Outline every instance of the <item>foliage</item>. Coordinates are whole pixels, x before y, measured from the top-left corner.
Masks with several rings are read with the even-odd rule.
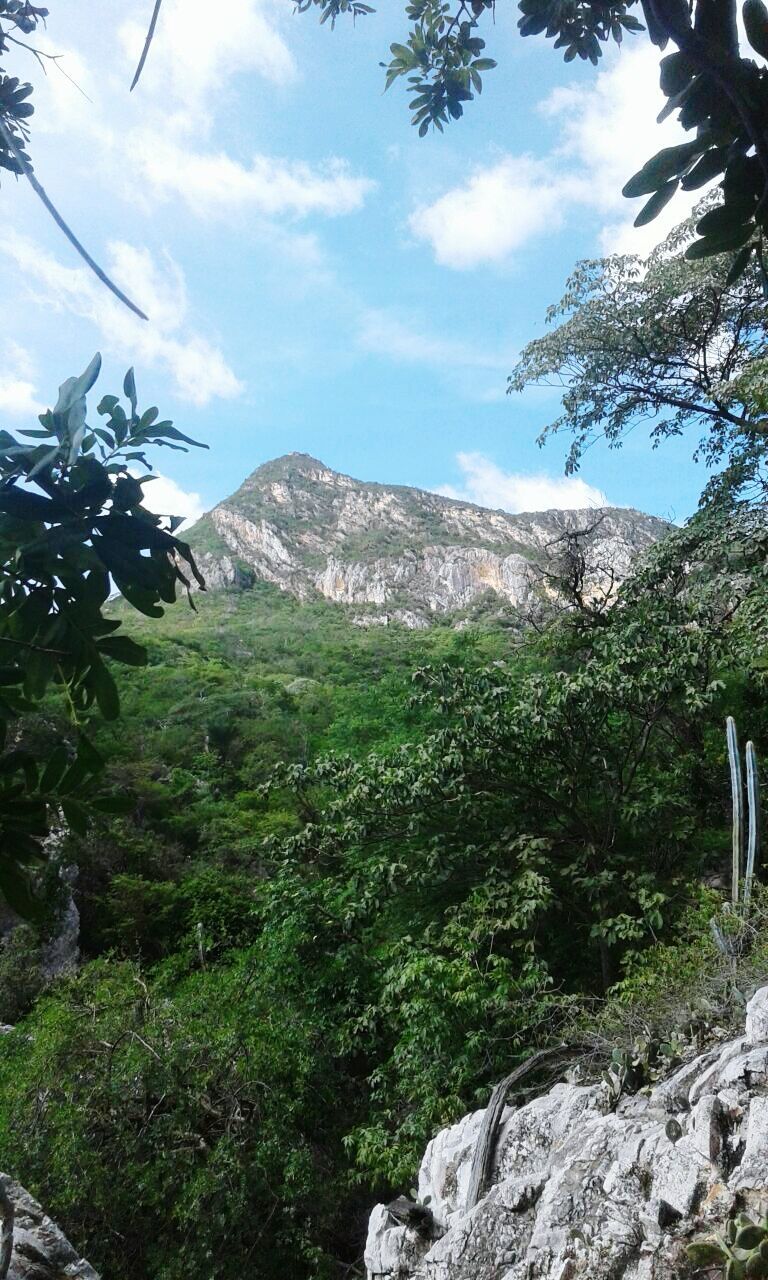
[[[7,1025],[15,1023],[29,1011],[45,985],[42,970],[42,953],[40,941],[34,929],[29,924],[21,924],[7,932],[0,944],[0,1023]]]
[[[757,885],[749,916],[720,912],[720,893],[701,887],[702,877],[724,879],[729,865],[729,792],[723,721],[728,711],[765,750],[766,580],[753,511],[712,507],[656,546],[609,611],[573,610],[537,636],[485,628],[418,631],[351,628],[343,612],[321,602],[304,606],[265,585],[200,598],[200,611],[144,622],[117,604],[111,611],[147,649],[148,665],[120,674],[121,724],[101,723],[93,737],[109,764],[110,785],[133,795],[133,812],[68,838],[66,854],[81,866],[77,895],[88,962],[78,977],[54,984],[0,1046],[0,1152],[104,1273],[146,1280],[242,1275],[258,1256],[259,1274],[320,1278],[355,1268],[370,1203],[410,1185],[426,1139],[487,1098],[489,1088],[539,1046],[575,1042],[590,1077],[607,1070],[615,1088],[645,1087],[666,1064],[739,1024],[745,998],[766,969],[765,888]],[[42,740],[60,713],[55,690],[27,733]],[[715,946],[711,917],[730,938],[727,956]]]
[[[768,1215],[757,1222],[746,1212],[734,1213],[728,1219],[722,1236],[712,1235],[699,1237],[687,1246],[686,1252],[696,1271],[704,1269],[710,1270],[714,1266],[721,1266],[724,1280],[761,1280],[768,1275]]]
[[[340,1124],[354,1096],[345,1088],[343,1063],[334,1063],[323,1035],[320,1009],[313,1020],[299,1018],[297,1005],[275,997],[264,970],[269,958],[262,952],[242,954],[214,971],[192,973],[169,992],[160,979],[149,983],[132,963],[95,962],[59,988],[57,997],[44,998],[24,1026],[4,1037],[0,1051],[3,1106],[0,1121],[0,1161],[19,1170],[87,1251],[115,1280],[187,1280],[238,1280],[255,1265],[265,1280],[287,1274],[331,1275],[321,1255],[337,1229],[343,1192],[332,1172]],[[32,1090],[39,1090],[37,1117],[32,1116]]]
[[[0,67],[0,119],[5,129],[11,136],[15,150],[0,133],[0,166],[14,174],[20,174],[25,171],[14,150],[19,151],[27,162],[28,121],[35,109],[28,100],[33,90],[30,83],[20,83],[18,77],[9,75]],[[32,35],[48,15],[48,10],[34,5],[27,0],[0,0],[0,54],[7,54],[12,46],[27,47],[23,38]]]
[[[40,415],[40,428],[19,433],[24,441],[0,431],[0,732],[0,890],[13,906],[25,913],[32,907],[27,869],[41,863],[53,816],[60,814],[74,831],[86,830],[89,810],[113,810],[113,798],[93,795],[94,782],[103,763],[88,734],[95,709],[108,720],[119,715],[119,696],[109,662],[140,665],[147,661],[144,648],[120,634],[120,622],[105,615],[112,581],[131,604],[153,618],[162,615],[159,601],[174,602],[177,585],[190,586],[181,564],[203,585],[188,546],[173,534],[180,520],[153,515],[143,504],[143,486],[150,477],[135,477],[130,464],[150,470],[145,451],[152,444],[178,448],[193,443],[152,408],[139,415],[132,370],[125,377],[124,390],[129,406],[127,414],[116,396],[105,396],[97,407],[105,425],[90,428],[86,421],[86,396],[98,376],[101,360],[97,354],[83,374],[63,383],[54,409]],[[66,704],[70,731],[45,755],[19,736],[19,718],[40,706],[50,685],[59,689]]]
[[[763,234],[768,227],[768,68],[753,59],[753,52],[768,59],[768,10],[762,0],[747,0],[742,9],[748,45],[742,57],[736,19],[736,0],[699,0],[691,6],[684,0],[581,0],[520,0],[519,30],[522,36],[545,34],[569,61],[577,57],[597,65],[605,41],[622,42],[625,34],[646,31],[651,42],[663,51],[671,41],[675,49],[661,60],[661,86],[668,102],[659,120],[677,111],[681,125],[694,136],[683,144],[661,150],[623,187],[626,197],[651,196],[636,220],[636,226],[651,221],[680,189],[693,191],[721,175],[722,205],[706,214],[696,226],[700,237],[688,248],[688,256],[697,259],[731,250],[741,250],[733,268],[735,276],[755,257],[764,277]],[[462,117],[464,104],[482,90],[482,73],[497,64],[482,55],[486,43],[477,32],[495,17],[495,0],[409,0],[405,14],[411,25],[405,43],[391,44],[392,59],[386,67],[386,87],[405,75],[411,94],[412,121],[423,137],[431,124],[441,130],[447,121]],[[374,11],[357,0],[297,0],[300,13],[318,6],[322,23],[348,13],[355,19]]]
[[[615,448],[640,421],[650,421],[653,444],[693,429],[703,433],[694,453],[710,464],[728,464],[719,486],[738,492],[760,480],[765,459],[765,406],[758,379],[766,337],[766,305],[760,271],[752,263],[735,283],[730,281],[728,257],[715,256],[691,264],[682,251],[693,235],[693,222],[683,224],[644,262],[631,255],[581,262],[569,280],[563,299],[547,311],[547,321],[557,327],[527,346],[509,380],[509,391],[521,391],[532,383],[563,387],[563,413],[543,430],[540,443],[552,434],[568,430],[573,437],[566,469],[576,471],[585,450],[599,437]]]

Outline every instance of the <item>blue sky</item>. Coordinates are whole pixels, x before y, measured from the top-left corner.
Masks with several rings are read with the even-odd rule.
[[[120,0],[74,0],[53,9],[45,42],[84,93],[53,68],[45,78],[20,54],[12,70],[37,84],[32,152],[39,178],[91,251],[150,315],[149,325],[133,319],[85,271],[25,184],[4,183],[7,233],[0,248],[3,295],[13,338],[0,355],[0,412],[11,429],[55,398],[56,386],[100,349],[106,362],[98,390],[117,391],[128,364],[134,364],[141,402],[154,403],[183,430],[210,443],[210,452],[160,455],[166,482],[154,487],[156,501],[192,515],[224,497],[261,461],[292,450],[306,451],[359,478],[439,489],[510,510],[611,501],[679,519],[692,512],[705,475],[689,461],[690,442],[671,442],[655,453],[639,428],[618,453],[594,446],[577,480],[563,481],[566,439],[537,448],[536,434],[558,411],[555,393],[537,389],[515,399],[505,395],[506,377],[522,344],[543,331],[543,317],[577,259],[610,251],[646,251],[673,220],[636,233],[619,187],[678,128],[671,120],[659,129],[656,58],[641,37],[605,59],[602,68],[564,63],[543,40],[518,38],[514,6],[500,6],[487,52],[500,62],[461,122],[421,141],[410,127],[405,92],[397,85],[384,96],[380,62],[406,30],[403,5],[392,0],[356,26],[320,27],[314,14],[296,15],[290,0],[230,0],[216,26],[203,0],[166,0],[144,77],[134,94],[127,93],[150,9]]]

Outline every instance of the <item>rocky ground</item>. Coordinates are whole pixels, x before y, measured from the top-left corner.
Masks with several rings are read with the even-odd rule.
[[[703,1230],[722,1225],[732,1208],[764,1208],[768,1198],[768,987],[760,988],[748,1005],[744,1037],[716,1047],[689,1062],[645,1095],[626,1096],[611,1110],[605,1086],[561,1083],[526,1105],[505,1113],[496,1148],[494,1171],[485,1195],[468,1213],[466,1207],[471,1159],[484,1112],[472,1113],[429,1143],[419,1174],[419,1201],[427,1201],[434,1218],[430,1231],[422,1233],[395,1220],[383,1204],[371,1214],[365,1259],[369,1280],[571,1280],[660,1280],[689,1274],[684,1245]]]
[[[8,1202],[13,1206],[13,1215],[10,1266],[6,1280],[100,1280],[97,1272],[80,1256],[53,1221],[47,1216],[42,1208],[21,1186],[4,1175],[0,1175],[0,1198],[5,1201],[6,1210],[3,1214],[3,1237],[9,1232],[10,1217],[7,1210]],[[2,1246],[0,1246],[0,1269],[2,1266]]]

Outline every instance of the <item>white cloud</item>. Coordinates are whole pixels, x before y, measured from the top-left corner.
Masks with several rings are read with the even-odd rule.
[[[201,517],[206,510],[199,492],[183,490],[172,478],[154,471],[152,479],[148,480],[144,473],[132,472],[147,481],[143,489],[145,507],[157,514],[163,515],[184,516],[184,523],[179,527],[182,531]]]
[[[438,263],[457,269],[471,268],[482,262],[503,260],[532,237],[558,228],[562,222],[562,197],[559,180],[549,177],[547,166],[528,157],[507,156],[488,168],[477,169],[464,184],[449,191],[429,205],[418,207],[410,216],[409,225],[415,236],[430,243]]]
[[[511,350],[479,350],[464,339],[442,337],[428,332],[416,319],[393,311],[371,309],[362,313],[357,339],[360,346],[377,355],[382,355],[401,363],[411,363],[458,369],[482,369],[507,371],[514,362],[516,354]]]
[[[32,358],[27,350],[14,341],[6,343],[4,366],[0,368],[0,413],[5,413],[15,417],[34,418],[45,408],[38,399],[33,379],[34,369]]]
[[[448,485],[437,488],[436,492],[487,507],[515,513],[559,509],[585,509],[610,505],[605,494],[579,477],[555,477],[542,473],[528,475],[504,471],[480,452],[461,452],[456,457],[464,478],[461,488]]]
[[[318,164],[276,157],[258,149],[246,158],[229,154],[221,142],[223,117],[236,113],[237,72],[260,76],[281,86],[298,76],[297,66],[279,29],[292,17],[284,0],[231,0],[225,21],[212,21],[210,7],[201,0],[164,0],[156,32],[140,82],[132,94],[126,92],[147,31],[142,22],[131,19],[119,31],[124,60],[96,74],[79,54],[66,51],[60,64],[89,98],[54,69],[36,85],[36,99],[45,132],[79,138],[88,157],[88,180],[148,212],[170,199],[183,200],[194,215],[204,217],[258,213],[264,220],[293,217],[346,215],[359,210],[375,184],[364,176],[353,173],[345,160],[333,156]],[[215,136],[215,150],[208,142]]]
[[[311,214],[337,216],[357,211],[374,185],[368,178],[353,175],[344,160],[331,159],[318,169],[299,161],[291,162],[260,154],[254,156],[249,165],[243,165],[222,152],[216,154],[192,151],[182,143],[149,132],[132,136],[131,151],[134,164],[140,169],[155,193],[161,197],[178,196],[187,201],[197,215],[219,215],[238,210],[255,211],[267,217],[286,215],[301,217]]]
[[[54,309],[64,309],[95,324],[102,348],[132,364],[163,368],[170,374],[179,398],[201,407],[214,398],[232,398],[244,390],[222,353],[208,339],[190,330],[187,324],[188,303],[183,273],[167,255],[161,269],[148,250],[117,241],[109,245],[106,267],[108,274],[150,315],[149,323],[132,315],[87,269],[66,267],[29,240],[19,236],[7,236],[2,247],[20,269],[26,280],[34,280],[44,289],[46,305]]]
[[[656,151],[685,137],[677,121],[670,116],[661,126],[655,120],[665,101],[658,86],[658,52],[646,42],[621,49],[587,86],[557,88],[538,106],[542,115],[557,125],[559,142],[541,158],[505,155],[475,170],[468,179],[412,213],[408,222],[414,236],[430,245],[438,262],[458,270],[506,260],[537,235],[548,234],[562,226],[567,215],[580,207],[597,212],[604,221],[600,240],[602,251],[646,253],[687,213],[700,192],[676,198],[658,219],[641,230],[630,225],[645,199],[628,203],[620,193],[627,180]]]

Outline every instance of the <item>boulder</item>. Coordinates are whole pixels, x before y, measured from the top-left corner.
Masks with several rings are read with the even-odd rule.
[[[0,1191],[11,1200],[14,1211],[13,1245],[7,1280],[100,1280],[98,1273],[73,1247],[56,1224],[48,1217],[38,1202],[17,1183],[5,1175],[0,1174]]]
[[[372,1213],[365,1256],[368,1280],[620,1280],[667,1280],[685,1272],[685,1245],[696,1235],[721,1224],[735,1203],[747,1209],[768,1207],[768,986],[749,1001],[745,1035],[698,1056],[648,1092],[620,1099],[614,1110],[603,1086],[561,1083],[523,1107],[505,1110],[496,1146],[493,1173],[484,1195],[471,1210],[466,1206],[470,1167],[483,1113],[478,1111],[437,1135],[428,1146],[417,1178],[419,1199],[428,1199],[435,1219],[430,1239],[393,1220],[381,1204]]]

